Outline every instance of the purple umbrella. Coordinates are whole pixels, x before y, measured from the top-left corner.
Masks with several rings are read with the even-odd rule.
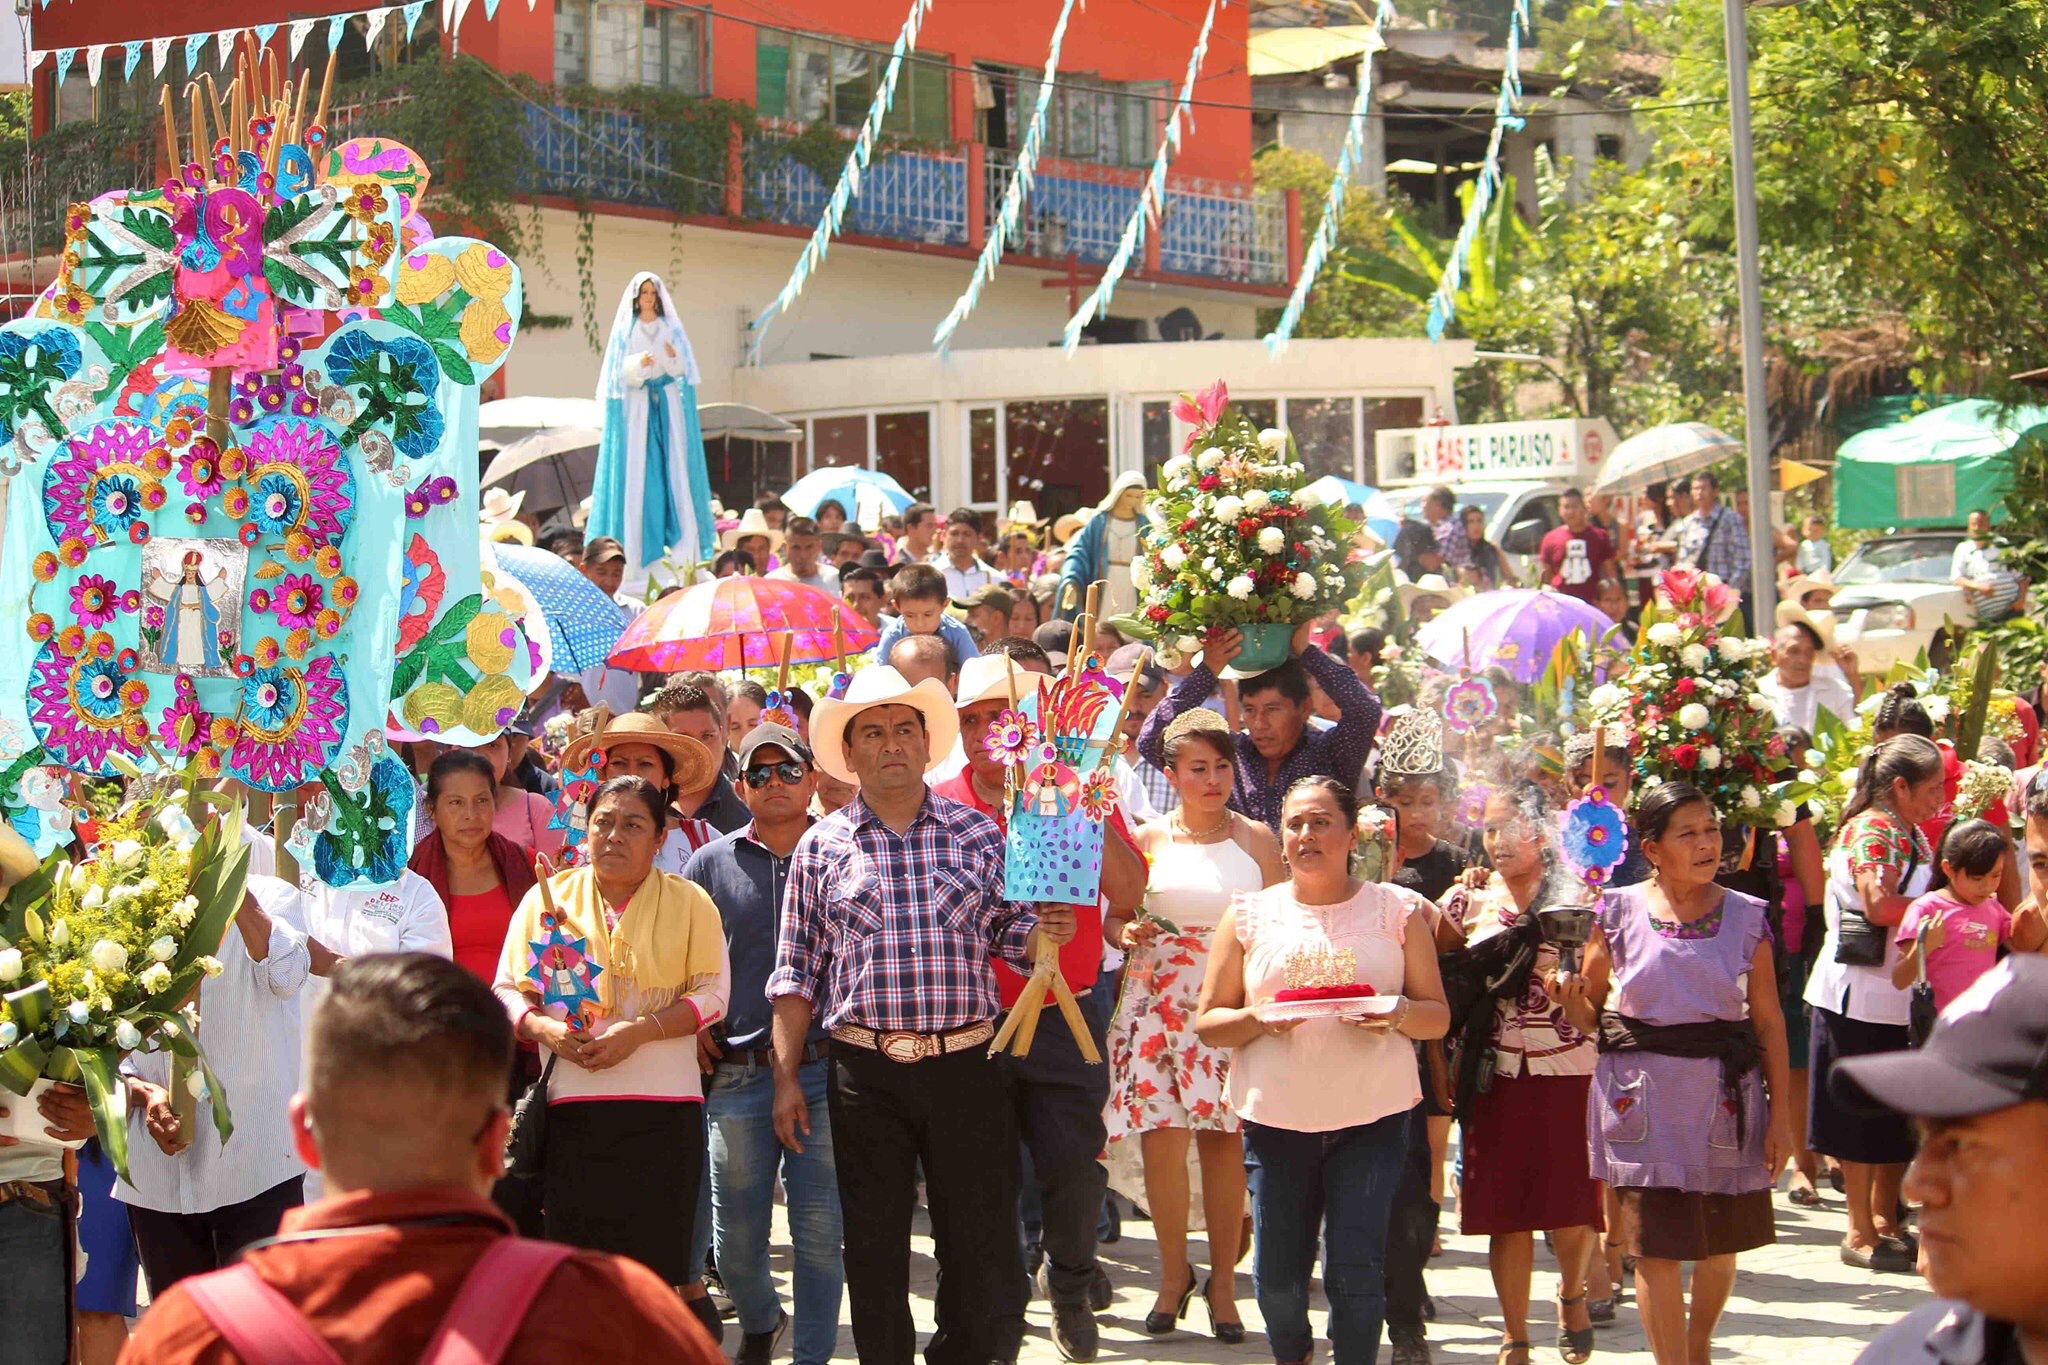
[[[1570,595],[1549,589],[1504,589],[1475,595],[1453,604],[1422,626],[1415,640],[1419,648],[1441,664],[1477,671],[1498,663],[1520,683],[1532,684],[1542,676],[1558,643],[1575,630],[1583,632],[1589,644],[1597,644],[1615,624],[1604,613]]]

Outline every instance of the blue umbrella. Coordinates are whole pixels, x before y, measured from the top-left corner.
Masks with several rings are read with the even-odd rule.
[[[602,665],[625,628],[616,603],[576,568],[554,553],[503,541],[491,547],[500,566],[527,588],[539,605],[551,636],[553,667],[556,672],[574,674]]]
[[[838,502],[850,520],[871,531],[877,529],[883,515],[902,512],[917,500],[889,474],[859,467],[829,466],[818,468],[795,482],[781,497],[784,504],[796,515],[815,517],[818,507],[827,500]]]

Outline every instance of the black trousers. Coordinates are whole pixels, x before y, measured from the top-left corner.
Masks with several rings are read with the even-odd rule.
[[[1392,1207],[1385,1256],[1385,1321],[1389,1339],[1398,1342],[1422,1340],[1425,1330],[1422,1303],[1425,1292],[1423,1272],[1438,1225],[1439,1205],[1430,1198],[1430,1155],[1427,1117],[1433,1106],[1424,1103],[1411,1112],[1406,1157]]]
[[[866,1049],[841,1045],[832,1049],[829,1106],[844,1227],[846,1281],[857,1356],[863,1365],[914,1365],[916,1335],[909,1303],[909,1247],[918,1171],[922,1169],[938,1265],[937,1330],[925,1350],[926,1365],[977,1365],[1014,1358],[1023,1335],[1022,1262],[1016,1235],[1015,1122],[1000,1070],[982,1047],[905,1064]]]
[[[303,1203],[303,1177],[295,1176],[245,1201],[196,1214],[167,1213],[129,1205],[129,1217],[152,1300],[161,1296],[171,1285],[186,1277],[207,1273],[231,1264],[242,1249],[255,1242],[276,1235],[283,1213]]]
[[[1097,1240],[1108,1173],[1099,1159],[1108,1138],[1103,1113],[1109,1097],[1110,1079],[1107,1063],[1090,1064],[1083,1058],[1072,1031],[1054,1006],[1047,1006],[1028,1056],[998,1055],[1020,1140],[1019,1163],[1026,1152],[1039,1203],[1041,1248],[1046,1258],[1049,1290],[1055,1303],[1083,1303],[1097,1267]],[[1101,1056],[1107,1057],[1106,1020],[1100,1016],[1100,986],[1078,1001]],[[1030,1286],[1020,1278],[1016,1313],[1021,1319]]]

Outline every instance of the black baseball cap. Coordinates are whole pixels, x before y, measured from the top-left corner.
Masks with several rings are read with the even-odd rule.
[[[812,753],[795,731],[778,724],[764,723],[756,726],[742,741],[737,751],[737,759],[742,772],[750,765],[752,755],[758,750],[765,747],[779,748],[790,757],[810,766],[814,765]]]
[[[1848,1059],[1838,1063],[1830,1081],[1837,1099],[1847,1104],[1884,1108],[1920,1118],[1962,1118],[1999,1111],[2029,1100],[2048,1100],[2048,959],[2017,954],[1998,963],[1951,1001],[1920,1048]]]

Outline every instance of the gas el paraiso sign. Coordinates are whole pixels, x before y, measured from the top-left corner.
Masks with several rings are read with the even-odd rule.
[[[1381,487],[1420,483],[1452,483],[1467,479],[1527,479],[1568,482],[1591,481],[1618,438],[1605,418],[1462,425],[1444,425],[1384,430],[1375,434],[1376,480]]]

